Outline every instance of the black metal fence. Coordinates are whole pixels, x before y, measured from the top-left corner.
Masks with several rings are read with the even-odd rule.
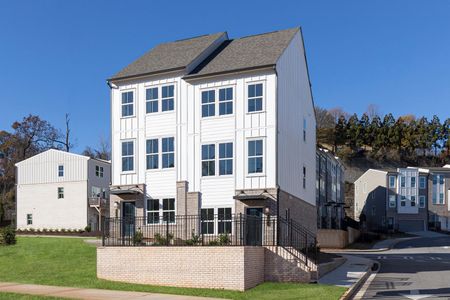
[[[316,239],[314,234],[295,221],[271,216],[253,216],[241,214],[207,215],[191,215],[185,216],[169,214],[159,218],[134,217],[126,218],[106,218],[103,225],[102,242],[104,246],[278,246],[282,246],[289,250],[295,250],[304,254],[306,258],[316,261],[317,257]]]

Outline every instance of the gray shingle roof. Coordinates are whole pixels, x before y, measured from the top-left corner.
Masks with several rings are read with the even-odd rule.
[[[214,34],[201,36],[193,38],[160,44],[117,73],[109,79],[119,79],[131,77],[139,75],[151,74],[161,72],[185,68],[208,48],[212,44],[219,38],[226,33],[222,32]]]
[[[255,68],[275,65],[278,59],[289,44],[294,36],[299,31],[299,27],[295,28],[256,35],[241,38],[224,42],[224,44],[211,55],[206,61],[185,77],[187,78],[220,73],[225,73],[235,71]]]

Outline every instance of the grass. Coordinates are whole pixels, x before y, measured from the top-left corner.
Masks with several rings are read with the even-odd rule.
[[[67,298],[60,298],[44,296],[26,295],[22,294],[10,293],[2,293],[1,291],[0,296],[0,300],[64,300],[62,299],[67,300]]]
[[[18,244],[11,246],[0,247],[0,281],[77,287],[148,292],[171,294],[201,296],[234,299],[275,299],[279,300],[290,299],[337,299],[345,292],[346,288],[315,284],[265,283],[245,292],[205,289],[166,287],[123,283],[101,280],[96,278],[96,250],[94,246],[86,244],[83,240],[70,238],[32,237],[18,237]]]

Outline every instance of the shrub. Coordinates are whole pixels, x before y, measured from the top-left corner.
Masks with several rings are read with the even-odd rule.
[[[143,244],[143,240],[144,238],[143,234],[141,230],[137,230],[134,234],[133,239],[133,244],[136,246],[142,245]]]
[[[219,242],[217,240],[213,240],[209,242],[208,245],[211,246],[219,246]]]
[[[14,229],[10,226],[8,226],[6,227],[1,229],[0,238],[0,244],[7,245],[11,245],[16,244],[16,233]]]
[[[186,245],[191,246],[197,245],[201,243],[201,241],[202,241],[200,236],[195,234],[195,230],[192,230],[191,237],[191,239],[190,240],[186,240]]]
[[[87,232],[91,232],[92,229],[90,225],[88,225],[85,227],[85,231]]]
[[[167,237],[163,237],[161,234],[157,233],[154,235],[155,241],[154,245],[158,245],[162,246],[170,244],[170,242],[173,238],[174,237],[172,233],[167,234]]]
[[[220,234],[218,238],[218,241],[217,241],[220,246],[228,245],[230,243],[230,239],[228,234]]]

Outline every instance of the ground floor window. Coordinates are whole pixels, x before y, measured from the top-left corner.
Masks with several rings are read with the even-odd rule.
[[[165,198],[161,199],[147,199],[147,224],[156,224],[165,223],[167,220],[170,223],[175,223],[175,198]]]
[[[32,214],[27,214],[27,225],[32,225],[33,223]]]
[[[201,234],[232,234],[232,208],[216,208],[218,209],[210,208],[201,209]]]
[[[232,232],[232,217],[231,208],[218,208],[218,233],[220,234],[224,234],[222,233],[228,234]]]
[[[57,191],[58,199],[63,199],[64,197],[64,188],[62,187],[58,187]]]

